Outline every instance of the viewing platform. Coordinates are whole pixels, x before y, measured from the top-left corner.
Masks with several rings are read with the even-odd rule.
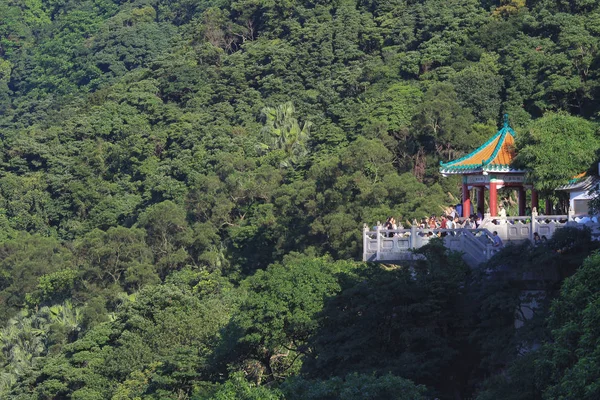
[[[429,243],[432,238],[441,236],[444,244],[448,249],[463,253],[463,258],[469,266],[474,267],[487,261],[502,248],[494,246],[493,231],[497,233],[505,245],[527,241],[533,241],[533,235],[537,232],[539,236],[550,239],[557,230],[567,226],[579,228],[588,227],[592,232],[592,236],[596,239],[600,239],[600,223],[583,216],[577,217],[573,215],[539,215],[530,216],[506,217],[486,217],[477,229],[458,228],[454,229],[441,229],[421,228],[414,226],[409,229],[398,229],[392,230],[386,229],[380,224],[372,228],[365,225],[363,232],[363,262],[401,263],[418,259],[419,255],[414,254],[413,250],[418,249]]]

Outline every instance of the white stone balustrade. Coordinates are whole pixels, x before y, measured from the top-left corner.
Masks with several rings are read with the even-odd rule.
[[[478,229],[441,229],[419,228],[414,226],[409,229],[386,230],[380,223],[372,229],[365,225],[363,232],[363,261],[382,262],[399,262],[418,259],[412,250],[417,249],[428,243],[430,239],[444,233],[443,238],[444,245],[448,248],[463,253],[465,261],[473,267],[490,259],[499,249],[493,246],[492,234],[495,230],[505,244],[512,242],[518,243],[527,240],[532,240],[535,232],[550,239],[557,230],[567,226],[580,228],[587,227],[591,229],[593,238],[600,239],[600,223],[589,221],[578,223],[574,215],[560,215],[542,216],[538,215],[534,212],[532,216],[507,217],[503,218],[486,216]],[[432,235],[428,236],[431,231]]]

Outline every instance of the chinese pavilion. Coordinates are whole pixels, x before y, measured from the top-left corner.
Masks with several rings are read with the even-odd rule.
[[[498,189],[505,188],[515,188],[518,192],[518,209],[520,217],[525,215],[526,205],[526,190],[531,189],[531,207],[538,209],[538,195],[531,185],[525,185],[525,171],[512,165],[515,158],[515,133],[509,124],[507,115],[505,115],[503,127],[491,138],[481,146],[470,153],[458,159],[446,163],[440,162],[440,171],[443,176],[454,175],[462,175],[462,207],[463,217],[469,217],[471,213],[471,198],[470,193],[472,189],[477,188],[477,210],[484,215],[485,189],[489,190],[489,212],[491,216],[498,216]]]

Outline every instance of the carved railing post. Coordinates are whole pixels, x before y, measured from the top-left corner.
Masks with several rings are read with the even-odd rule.
[[[382,227],[380,221],[378,221],[377,224],[376,230],[377,244],[376,257],[376,261],[379,261],[380,257],[381,243],[381,229]]]
[[[368,233],[370,229],[369,228],[366,223],[363,226],[363,260],[366,260],[367,258],[368,248],[369,240]]]
[[[570,221],[574,221],[574,218],[575,214],[573,208],[570,206],[569,205],[568,216],[567,220]]]
[[[531,235],[530,240],[534,241],[533,240],[533,234],[538,231],[538,226],[537,228],[538,223],[537,219],[538,215],[537,208],[535,207],[533,207],[531,215]]]

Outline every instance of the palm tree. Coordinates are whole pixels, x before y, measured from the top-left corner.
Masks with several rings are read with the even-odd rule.
[[[63,328],[68,338],[79,332],[81,321],[81,312],[68,299],[61,305],[41,308],[36,314],[30,315],[28,311],[24,310],[9,320],[4,328],[0,330],[0,366],[2,370],[0,374],[0,398],[8,393],[16,381],[18,376],[23,374],[27,369],[32,368],[34,363],[37,358],[44,355],[48,347],[49,332],[52,326],[57,324]]]
[[[294,119],[295,108],[292,102],[287,102],[276,107],[266,107],[262,109],[262,113],[265,120],[265,124],[261,131],[263,141],[258,149],[265,153],[274,150],[281,150],[285,153],[285,158],[281,163],[281,167],[288,167],[298,162],[298,160],[308,154],[307,144],[309,139],[312,123],[308,121],[301,125],[295,117]]]
[[[7,398],[10,391],[17,381],[17,375],[13,373],[7,372],[0,372],[0,398]]]
[[[6,327],[0,331],[0,349],[2,357],[1,362],[2,371],[0,371],[0,397],[7,396],[13,386],[16,382],[19,375],[21,375],[28,369],[32,367],[35,359],[39,356],[46,350],[45,339],[46,334],[39,321],[35,321],[35,317],[30,316],[28,312],[24,310],[8,321]]]
[[[66,300],[63,304],[56,304],[52,306],[41,308],[36,315],[40,321],[45,321],[46,327],[46,331],[50,330],[54,327],[60,327],[60,330],[65,334],[67,341],[72,341],[76,339],[81,329],[82,317],[80,309],[74,306],[70,300]]]
[[[82,316],[79,308],[73,306],[71,300],[67,300],[61,305],[57,304],[50,307],[46,307],[49,313],[49,320],[53,323],[57,323],[66,328],[68,333],[79,331],[81,327],[81,322]]]
[[[33,365],[34,360],[46,350],[46,344],[47,324],[45,320],[30,315],[25,309],[9,320],[6,326],[0,333],[0,346],[5,364],[5,370],[18,374],[22,372]]]

